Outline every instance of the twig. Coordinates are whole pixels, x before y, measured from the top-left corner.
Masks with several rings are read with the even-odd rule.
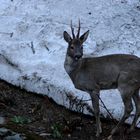
[[[111,118],[116,125],[117,123],[112,115],[109,111],[104,103],[98,94],[96,94],[99,99],[103,105],[103,106]]]
[[[67,97],[69,100],[69,108],[72,109],[75,107],[76,111],[83,113],[84,109],[84,108],[86,105],[87,104],[83,102],[83,98],[79,99],[77,98],[79,97],[74,97],[74,96],[70,94],[68,95],[67,93]]]
[[[0,53],[0,57],[1,55],[5,60],[7,63],[8,64],[20,71],[21,71],[18,66],[19,65],[15,64],[8,59],[5,55],[1,54]]]
[[[92,100],[91,99],[85,100],[81,99],[81,100],[76,97],[74,98],[75,97],[71,95],[67,95],[68,99],[69,97],[70,105],[70,109],[72,109],[75,104],[77,109],[78,108],[77,110],[80,112],[82,109],[82,113],[85,106],[89,112],[93,114],[94,114],[94,111],[88,106],[89,105],[83,102],[88,101]],[[98,94],[96,94],[101,102],[103,106],[109,115],[112,120],[113,120],[114,124],[118,124],[117,123],[110,112],[109,111],[104,103]]]
[[[116,125],[117,123],[110,112],[109,111],[106,106],[102,100],[99,95],[97,95],[103,106],[101,107],[105,108],[105,109],[111,118],[114,122]],[[93,111],[88,105],[87,107],[88,111],[92,113],[93,113]],[[83,102],[90,101],[92,100],[90,99],[86,99],[88,100],[82,100]]]
[[[12,38],[14,33],[12,33],[14,32],[10,33],[10,37]]]
[[[10,37],[13,37],[14,32],[13,34],[13,32],[9,33],[4,32],[0,32],[0,34],[10,35]]]
[[[31,43],[31,48],[34,55],[35,53],[35,51],[34,46],[32,40]]]
[[[44,47],[45,47],[48,52],[49,50],[49,49],[45,43]]]
[[[35,49],[34,48],[33,41],[31,41],[30,45],[29,43],[27,44],[31,49],[34,55],[35,53]]]

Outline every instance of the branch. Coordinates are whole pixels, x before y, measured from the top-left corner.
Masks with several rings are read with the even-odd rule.
[[[33,42],[32,40],[30,44],[27,44],[31,49],[34,55],[35,53],[35,51]]]
[[[34,55],[35,53],[35,51],[34,46],[32,40],[31,43],[31,48]]]
[[[9,61],[9,57],[8,59],[5,55],[1,54],[0,55],[1,56],[5,59],[6,63],[20,71],[22,70],[20,70],[18,65],[13,63],[13,61],[12,63],[10,59]]]
[[[101,102],[103,106],[109,115],[111,119],[112,119],[115,124],[117,124],[117,123],[112,115],[109,111],[104,103],[98,94],[96,94]]]
[[[13,37],[14,32],[13,34],[13,32],[9,33],[4,32],[0,32],[0,34],[10,35],[10,37]]]

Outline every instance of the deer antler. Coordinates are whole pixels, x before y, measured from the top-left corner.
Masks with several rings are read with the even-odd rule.
[[[72,25],[72,19],[71,22],[71,28],[73,39],[75,38],[74,29]]]
[[[76,38],[79,38],[80,32],[80,20],[79,18],[79,23],[78,32]]]

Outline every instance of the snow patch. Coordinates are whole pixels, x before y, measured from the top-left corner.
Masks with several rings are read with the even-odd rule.
[[[76,29],[79,17],[81,19],[82,33],[89,29],[90,31],[90,35],[84,46],[84,50],[85,56],[91,55],[92,56],[98,56],[116,53],[125,53],[134,54],[140,57],[140,15],[140,4],[138,0],[93,0],[95,1],[87,0],[88,1],[82,0],[63,0],[59,1],[55,0],[33,0],[27,1],[21,0],[17,1],[1,0],[0,13],[0,66],[0,78],[5,80],[13,84],[21,87],[29,91],[35,92],[39,94],[43,94],[50,97],[59,104],[76,111],[81,111],[86,114],[89,113],[86,107],[75,105],[75,101],[86,104],[86,106],[91,107],[91,103],[89,94],[75,89],[69,77],[63,68],[67,46],[63,39],[63,31],[66,30],[70,33],[70,29],[69,25],[71,19]],[[119,120],[122,116],[124,107],[123,106],[118,90],[109,90],[105,91],[101,91],[101,97],[107,107],[114,117]],[[101,112],[106,118],[108,115],[105,109],[104,109],[100,103]],[[133,121],[131,117],[128,121],[129,122]]]

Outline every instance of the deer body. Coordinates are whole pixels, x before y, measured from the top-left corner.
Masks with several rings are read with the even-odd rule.
[[[105,89],[112,89],[117,88],[120,92],[124,105],[125,108],[123,117],[122,118],[115,128],[112,130],[111,135],[113,135],[118,129],[123,122],[129,117],[132,110],[133,110],[132,100],[133,98],[136,108],[136,113],[130,129],[131,131],[134,130],[137,121],[139,116],[140,116],[140,99],[139,95],[140,81],[140,58],[136,56],[132,55],[122,54],[117,54],[102,56],[100,57],[82,58],[83,53],[83,49],[82,45],[83,43],[87,38],[89,31],[85,33],[80,37],[79,38],[80,26],[80,21],[79,23],[79,27],[77,36],[76,38],[74,34],[74,30],[72,27],[72,23],[71,26],[73,38],[72,40],[71,36],[65,31],[64,34],[64,38],[67,43],[68,41],[68,45],[69,45],[67,50],[66,57],[64,65],[66,71],[70,77],[75,87],[76,88],[89,93],[91,97],[95,115],[96,121],[97,131],[96,136],[99,136],[102,131],[100,119],[99,114],[99,98],[100,90]]]
[[[81,60],[74,62],[76,61],[68,60],[68,58],[65,62],[65,68],[71,79],[72,80],[75,87],[76,88],[84,91],[88,91],[106,89],[113,89],[118,87],[118,83],[121,76],[125,75],[126,81],[127,83],[131,82],[137,83],[139,80],[138,86],[140,86],[140,62],[140,58],[136,57],[136,56],[120,54],[115,54],[117,55],[109,55],[100,57],[86,58],[82,58]],[[132,78],[130,78],[130,75],[134,76],[133,73],[136,73],[135,76],[132,81]],[[70,70],[71,68],[71,71],[67,70],[67,68],[68,66]],[[136,66],[138,66],[139,64],[139,67]]]

